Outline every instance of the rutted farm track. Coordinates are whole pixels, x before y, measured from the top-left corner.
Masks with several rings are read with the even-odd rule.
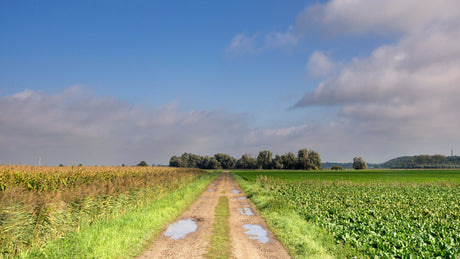
[[[203,258],[210,248],[210,241],[213,234],[213,228],[215,209],[220,196],[227,196],[229,203],[230,214],[228,221],[230,227],[231,253],[233,258],[290,258],[283,246],[274,238],[273,234],[269,231],[265,222],[259,215],[251,201],[245,197],[235,180],[227,171],[220,175],[198,199],[190,206],[188,210],[177,219],[175,223],[191,223],[192,225],[185,226],[184,233],[171,233],[177,230],[178,224],[170,225],[170,228],[164,231],[159,237],[139,258]],[[192,232],[186,233],[189,228]]]

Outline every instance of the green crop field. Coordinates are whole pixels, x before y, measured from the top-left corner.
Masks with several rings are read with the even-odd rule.
[[[336,245],[352,248],[346,255],[334,252],[333,248],[326,249],[337,257],[357,256],[362,257],[407,257],[411,256],[427,258],[441,257],[446,258],[460,258],[460,170],[367,170],[360,171],[235,171],[240,183],[259,207],[282,240],[285,231],[295,232],[295,228],[301,228],[300,223],[293,226],[285,226],[290,222],[277,216],[281,214],[297,216],[306,224],[311,224],[327,232],[333,239]],[[300,257],[308,257],[301,239],[286,238],[284,241],[291,253]]]
[[[240,176],[249,181],[254,181],[261,175],[266,176],[270,178],[277,179],[287,182],[314,181],[348,181],[356,183],[393,183],[416,184],[431,183],[441,184],[445,183],[449,185],[454,184],[460,185],[460,170],[436,169],[432,169],[422,170],[418,169],[404,170],[398,170],[394,169],[388,170],[374,169],[376,170],[343,170],[339,171],[331,170],[307,171],[291,170],[277,171],[273,170],[271,171],[239,170],[233,171],[238,173]]]

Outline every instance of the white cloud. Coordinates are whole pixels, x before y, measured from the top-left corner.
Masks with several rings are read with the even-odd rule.
[[[344,65],[338,73],[328,77],[313,90],[306,93],[297,103],[296,107],[326,106],[338,108],[344,132],[348,132],[349,136],[359,136],[358,140],[367,139],[377,148],[390,150],[391,145],[395,149],[408,153],[414,149],[418,153],[424,152],[431,153],[449,150],[453,146],[459,146],[460,121],[458,118],[460,87],[460,1],[356,1],[331,1],[325,4],[309,8],[299,16],[299,22],[308,20],[317,22],[321,26],[333,32],[338,29],[341,33],[396,32],[400,33],[399,39],[393,44],[382,45],[374,50],[367,58],[355,59]]]
[[[255,35],[248,36],[244,33],[241,33],[234,36],[231,43],[227,48],[227,52],[234,53],[232,54],[240,55],[249,53],[250,54],[258,53],[264,50],[263,49],[263,48],[259,46],[258,39],[258,35],[254,34]]]
[[[299,41],[301,37],[300,35],[295,32],[292,26],[290,26],[286,32],[271,32],[265,35],[265,44],[264,49],[270,49],[283,48],[288,46],[292,46],[296,45]]]
[[[299,14],[297,18],[296,28],[301,31],[305,31],[314,26],[319,26],[333,33],[364,33],[368,32],[380,34],[381,33],[405,33],[419,31],[439,26],[444,26],[452,22],[457,23],[460,12],[460,2],[456,0],[441,0],[437,1],[427,0],[352,0],[333,0],[323,4],[319,4],[307,7],[304,11]]]
[[[237,55],[248,54],[254,54],[262,52],[271,49],[281,49],[283,48],[297,45],[297,44],[301,38],[301,35],[296,33],[293,27],[291,26],[284,32],[271,32],[264,34],[266,35],[255,34],[248,36],[244,33],[240,33],[234,36],[231,43],[227,48],[227,52],[232,53]]]
[[[0,98],[0,144],[2,148],[0,152],[0,163],[34,163],[40,155],[49,166],[64,163],[68,164],[72,161],[93,164],[134,164],[141,160],[166,163],[171,155],[186,152],[205,153],[219,150],[226,146],[238,146],[238,141],[245,131],[244,116],[227,114],[224,110],[179,112],[177,103],[173,102],[165,106],[153,109],[140,106],[133,106],[123,101],[108,97],[97,97],[79,87],[74,87],[53,95],[27,90],[13,95]]]
[[[322,51],[315,51],[310,57],[310,58],[307,64],[307,69],[310,75],[317,77],[325,76],[329,74],[330,72],[336,68],[338,64],[337,64],[329,59]]]
[[[397,129],[394,124],[383,125],[372,119],[363,119],[367,114],[358,114],[370,107],[346,106],[351,110],[343,109],[342,113],[349,113],[342,119],[334,122],[267,129],[251,129],[247,125],[245,116],[229,114],[223,110],[212,110],[179,112],[179,103],[173,101],[166,105],[152,109],[144,106],[134,106],[123,101],[108,97],[97,97],[81,88],[75,87],[53,95],[29,90],[0,98],[0,146],[0,163],[20,163],[37,164],[39,155],[43,164],[49,165],[77,163],[105,165],[134,164],[141,160],[158,163],[167,163],[171,156],[189,152],[204,155],[210,155],[220,152],[227,153],[239,158],[244,152],[256,155],[258,151],[268,149],[277,154],[296,151],[304,147],[318,151],[321,155],[324,161],[351,161],[354,156],[359,155],[370,161],[382,161],[401,154],[399,147],[405,140],[397,134],[403,126],[409,131],[414,129],[403,124]],[[440,132],[444,134],[443,128],[458,129],[456,120],[446,124],[435,124]],[[450,113],[445,113],[446,118],[429,118],[433,122],[448,121]],[[431,132],[427,137],[436,139],[437,132]],[[412,147],[419,147],[428,142],[421,142],[415,139],[418,144]],[[428,104],[435,109],[439,103]],[[380,111],[378,105],[374,111]],[[422,123],[414,126],[424,126]],[[383,137],[376,141],[376,137]],[[428,148],[435,148],[432,144]]]
[[[141,160],[158,163],[167,163],[172,155],[178,155],[187,152],[204,155],[210,155],[220,152],[227,153],[239,158],[244,152],[256,155],[258,151],[268,149],[278,154],[293,152],[304,147],[318,151],[325,160],[352,160],[354,146],[337,148],[336,143],[342,135],[333,128],[329,128],[322,125],[302,125],[283,128],[263,129],[250,129],[247,125],[245,116],[229,114],[223,110],[211,110],[179,112],[179,102],[173,101],[161,107],[153,108],[133,105],[111,97],[98,97],[80,87],[73,87],[55,94],[48,94],[41,92],[28,90],[0,98],[0,152],[0,163],[18,163],[37,164],[40,156],[44,165],[70,164],[72,162],[90,165],[104,165],[136,164]]]

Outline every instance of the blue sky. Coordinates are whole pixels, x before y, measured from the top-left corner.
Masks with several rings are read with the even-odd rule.
[[[371,162],[381,162],[399,155],[447,153],[460,146],[458,131],[460,127],[455,110],[459,108],[455,96],[459,94],[460,52],[456,43],[460,38],[460,8],[457,1],[442,0],[437,5],[429,1],[353,1],[333,0],[329,1],[245,1],[218,2],[196,1],[1,1],[0,6],[0,133],[0,163],[36,163],[38,156],[49,164],[77,162],[87,164],[134,164],[141,160],[158,163],[167,163],[170,156],[188,152],[210,155],[221,151],[239,157],[244,153],[256,155],[259,150],[268,149],[280,154],[306,147],[319,151],[324,161],[350,162],[354,156],[361,156]]]

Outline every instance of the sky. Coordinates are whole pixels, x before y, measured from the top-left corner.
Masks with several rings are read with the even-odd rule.
[[[282,154],[305,148],[317,151],[324,162],[349,162],[358,155],[368,162],[379,163],[402,155],[434,154],[450,155],[460,149],[460,0],[372,0],[284,1],[280,0],[248,1],[115,1],[102,0],[58,1],[6,0],[0,3],[0,164],[36,164],[133,165],[142,160],[157,164],[167,164],[171,156],[187,152],[202,155],[226,153],[238,158],[246,152],[255,156],[263,149]]]

